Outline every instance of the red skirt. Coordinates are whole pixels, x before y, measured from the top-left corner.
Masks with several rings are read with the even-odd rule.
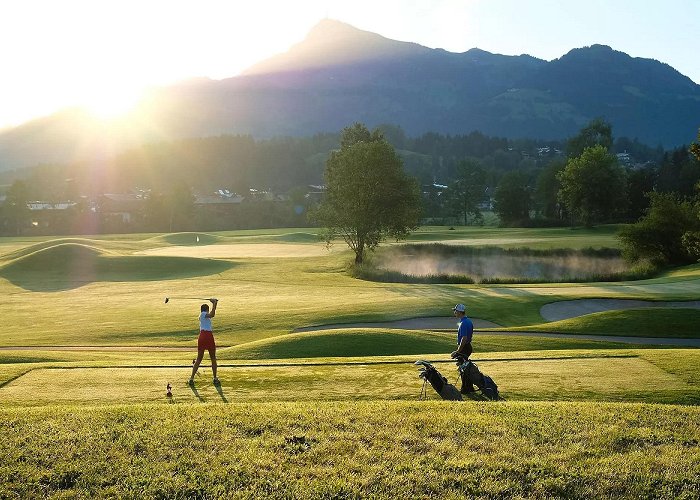
[[[201,330],[198,339],[198,350],[215,350],[216,347],[213,334],[211,331]]]

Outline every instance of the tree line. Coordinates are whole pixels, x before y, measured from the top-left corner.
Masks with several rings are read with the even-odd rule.
[[[649,192],[675,193],[685,197],[693,195],[693,186],[700,178],[700,167],[686,146],[669,152],[625,138],[614,139],[609,123],[596,119],[567,141],[516,140],[487,136],[477,132],[455,136],[429,133],[409,138],[399,126],[387,125],[377,127],[384,141],[394,149],[406,172],[421,186],[421,217],[425,223],[460,224],[481,223],[484,211],[495,210],[503,225],[563,225],[638,220],[650,206]],[[78,201],[67,218],[88,217],[90,212],[85,201],[105,193],[129,193],[137,188],[149,198],[143,219],[126,224],[106,221],[88,226],[105,233],[135,230],[218,229],[308,224],[309,186],[323,184],[327,163],[342,146],[342,133],[299,138],[292,137],[256,140],[249,136],[221,136],[145,144],[98,163],[47,164],[0,174],[0,183],[5,184],[5,201],[0,208],[0,230],[5,234],[32,231],[23,201],[40,200],[45,202]],[[288,202],[248,210],[241,208],[232,216],[194,214],[191,201],[195,194],[207,194],[223,188],[241,194],[251,200],[250,189],[288,194]],[[81,224],[65,221],[52,227],[56,233],[80,231]],[[634,159],[635,167],[621,164],[615,154],[624,152]]]

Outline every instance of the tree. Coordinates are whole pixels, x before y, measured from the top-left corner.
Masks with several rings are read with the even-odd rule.
[[[643,216],[649,207],[650,201],[648,194],[653,191],[657,181],[658,173],[656,168],[647,166],[637,169],[629,170],[627,174],[628,186],[628,203],[627,212],[629,220],[636,220]]]
[[[529,214],[531,206],[531,190],[528,184],[528,179],[527,175],[519,171],[515,171],[504,174],[495,191],[494,196],[495,211],[501,220],[502,224],[507,225],[517,224],[529,220]]]
[[[9,226],[14,234],[21,235],[23,227],[27,225],[30,213],[27,204],[29,200],[29,191],[27,185],[21,180],[15,180],[7,191],[5,201],[3,207],[4,214]]]
[[[580,157],[569,159],[564,170],[558,174],[558,178],[561,183],[561,188],[558,196],[569,212],[573,215],[587,227],[591,227],[595,223],[610,218],[623,208],[626,201],[626,180],[624,170],[618,165],[616,157],[610,154],[604,146],[598,145],[584,150]]]
[[[579,157],[586,148],[593,147],[597,145],[603,146],[606,150],[610,150],[613,144],[612,125],[601,118],[596,118],[589,123],[586,127],[582,128],[578,134],[567,141],[567,154],[569,158]]]
[[[555,159],[548,164],[540,173],[538,177],[535,197],[539,206],[539,210],[544,217],[548,218],[564,220],[566,216],[563,205],[558,198],[558,193],[561,187],[561,184],[557,176],[566,166],[566,162],[560,159]]]
[[[355,144],[362,142],[377,142],[384,139],[383,133],[378,128],[371,132],[368,130],[364,124],[356,122],[352,125],[344,129],[341,136],[341,150],[345,149]]]
[[[448,184],[448,188],[446,192],[446,203],[453,214],[462,218],[464,225],[467,225],[467,219],[470,214],[478,220],[482,220],[483,218],[480,208],[480,204],[484,201],[486,188],[485,183],[486,176],[485,172],[478,163],[472,160],[465,160],[460,162],[457,166],[454,180]]]
[[[690,153],[699,161],[700,161],[700,131],[699,129],[697,138],[697,142],[692,143],[689,148]]]
[[[650,193],[651,204],[647,213],[638,223],[623,227],[618,235],[622,245],[624,255],[628,260],[635,261],[642,259],[648,259],[658,264],[686,264],[696,261],[700,256],[691,235],[700,231],[700,220],[697,216],[694,205],[691,201],[683,199],[675,193]]]
[[[404,172],[402,161],[393,148],[378,131],[370,133],[364,125],[357,123],[343,130],[340,150],[332,152],[326,164],[325,179],[326,192],[323,199],[314,212],[312,218],[327,228],[326,239],[328,245],[339,235],[355,253],[355,263],[360,265],[363,261],[366,249],[373,250],[387,237],[405,238],[411,230],[417,228],[421,210],[421,202],[418,184]]]
[[[659,168],[656,186],[656,191],[677,193],[682,196],[691,197],[695,195],[694,185],[700,181],[700,164],[686,147],[680,147],[665,154],[660,168]]]

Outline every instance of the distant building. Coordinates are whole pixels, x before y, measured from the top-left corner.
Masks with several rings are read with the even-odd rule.
[[[303,197],[310,203],[317,203],[321,201],[326,190],[326,185],[308,185],[309,191]]]
[[[631,155],[625,151],[621,153],[617,153],[616,155],[618,162],[624,165],[628,166],[632,164],[633,162]]]
[[[146,199],[144,195],[140,194],[113,194],[109,193],[100,195],[94,203],[93,210],[98,213],[107,218],[117,219],[126,224],[130,223],[135,219],[137,214],[142,214],[145,208]]]
[[[246,198],[236,193],[231,192],[226,189],[219,189],[212,193],[204,195],[195,195],[194,206],[196,212],[203,212],[211,216],[230,216]]]
[[[69,201],[63,202],[59,202],[55,203],[39,201],[34,201],[32,202],[28,202],[27,205],[28,209],[33,212],[51,210],[65,210],[70,208],[76,205],[77,203]]]

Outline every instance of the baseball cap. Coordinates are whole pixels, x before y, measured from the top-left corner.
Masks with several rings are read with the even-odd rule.
[[[453,311],[461,312],[465,312],[465,305],[463,304],[458,304],[454,306]]]

